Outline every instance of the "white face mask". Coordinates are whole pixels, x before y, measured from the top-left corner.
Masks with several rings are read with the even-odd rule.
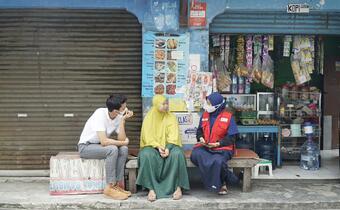
[[[212,113],[216,111],[224,102],[224,100],[222,103],[215,106],[211,105],[208,104],[206,100],[203,106],[203,109],[209,113]]]
[[[126,108],[121,112],[119,112],[119,115],[123,116],[128,110],[128,108]]]
[[[207,103],[207,102],[206,100],[203,106],[203,109],[209,113],[213,113],[212,112],[216,111],[217,108],[215,106],[211,106],[213,105]]]

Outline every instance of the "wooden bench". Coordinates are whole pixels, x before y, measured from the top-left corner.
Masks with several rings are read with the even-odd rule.
[[[229,161],[228,160],[228,165],[229,167],[234,169],[234,172],[238,172],[243,169],[243,179],[242,184],[243,182],[242,191],[245,192],[249,192],[251,189],[251,171],[252,167],[256,165],[259,161],[257,154],[250,150],[246,149],[237,149],[233,158]],[[133,158],[135,159],[131,159],[127,162],[126,167],[128,171],[128,185],[129,189],[132,193],[136,193],[136,181],[137,171],[138,167],[137,158]],[[190,160],[189,156],[190,158],[191,151],[186,151],[185,156],[186,154],[187,167],[196,167]]]

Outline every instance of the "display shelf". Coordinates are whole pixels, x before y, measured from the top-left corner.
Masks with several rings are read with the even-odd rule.
[[[280,125],[281,129],[281,145],[280,152],[285,160],[297,160],[300,158],[299,154],[301,146],[307,138],[304,134],[303,124],[306,122],[312,122],[314,134],[313,135],[313,140],[318,144],[320,149],[321,133],[322,129],[321,124],[321,93],[317,92],[295,91],[288,91],[283,94],[278,94],[281,100],[279,106],[278,115],[281,121]],[[300,131],[296,130],[290,126],[293,124],[300,124]],[[295,135],[291,136],[293,130],[299,135]],[[285,133],[283,129],[289,129],[289,132]],[[291,133],[288,136],[287,133]]]

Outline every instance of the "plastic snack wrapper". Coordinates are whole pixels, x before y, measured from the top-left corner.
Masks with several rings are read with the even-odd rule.
[[[214,63],[214,70],[216,77],[217,89],[220,91],[225,91],[226,88],[231,85],[231,83],[230,72],[228,72],[226,67],[221,59],[222,58],[217,58]]]
[[[261,63],[261,59],[260,54],[257,54],[254,59],[253,64],[253,66],[252,77],[255,82],[260,83],[261,81],[262,76],[262,72],[261,67],[262,67]]]
[[[273,61],[269,55],[267,53],[267,55],[263,57],[262,72],[261,83],[265,86],[272,89],[274,88],[274,66]]]

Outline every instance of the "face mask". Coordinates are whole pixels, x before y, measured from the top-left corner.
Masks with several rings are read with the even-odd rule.
[[[122,112],[119,112],[119,115],[123,116],[128,110],[126,107]]]
[[[215,106],[209,105],[205,100],[204,107],[203,105],[204,110],[208,112],[208,113],[212,113],[212,112],[216,111],[217,108]]]
[[[222,103],[215,106],[210,105],[205,101],[203,108],[209,113],[212,113],[216,111],[224,102],[224,100]]]

